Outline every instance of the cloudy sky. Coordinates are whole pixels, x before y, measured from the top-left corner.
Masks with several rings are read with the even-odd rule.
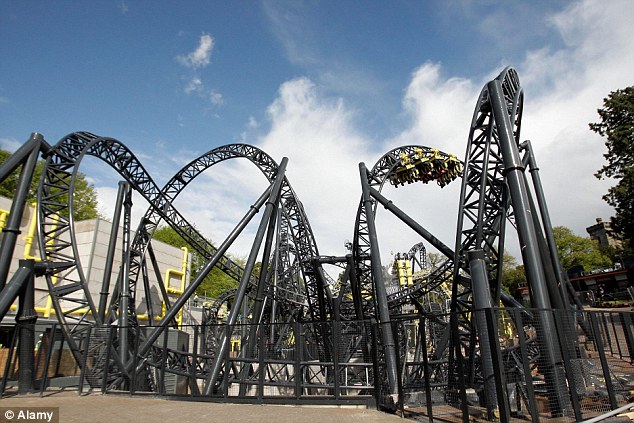
[[[516,67],[526,94],[521,138],[532,139],[554,225],[568,226],[581,236],[597,217],[608,219],[613,211],[600,199],[612,182],[598,180],[592,175],[603,165],[603,140],[588,129],[588,123],[598,121],[596,110],[610,91],[632,85],[634,64],[634,3],[629,0],[535,1],[456,0],[428,1],[131,1],[4,1],[0,1],[0,147],[13,150],[37,130],[52,144],[70,132],[86,131],[120,140],[133,151],[161,186],[182,166],[203,153],[224,144],[240,142],[259,146],[277,161],[289,157],[287,176],[306,209],[322,255],[344,255],[344,241],[352,238],[360,191],[358,164],[364,161],[370,168],[386,151],[401,145],[415,144],[435,147],[463,158],[473,109],[481,87],[508,65]],[[176,206],[209,237],[219,243],[266,186],[264,178],[253,168],[240,163],[215,166],[183,193]],[[454,245],[459,186],[444,188],[417,184],[396,190],[387,188],[384,193],[450,246]],[[378,216],[383,262],[393,253],[408,250],[418,239],[383,211]],[[95,160],[87,160],[81,169],[98,188],[102,213],[109,217],[117,183],[115,175]],[[250,241],[245,236],[236,245],[234,253],[245,255]],[[519,257],[516,241],[509,241],[509,251]],[[136,215],[144,212],[143,201],[135,201]]]

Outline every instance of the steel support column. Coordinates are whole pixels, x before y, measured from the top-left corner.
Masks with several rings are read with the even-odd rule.
[[[18,346],[19,362],[19,376],[18,393],[25,394],[34,390],[35,381],[34,364],[35,332],[35,323],[37,320],[37,314],[34,308],[35,303],[34,299],[35,291],[35,260],[20,260],[20,268],[26,268],[29,272],[20,294],[18,310],[16,317],[17,327],[19,331],[19,342]]]
[[[493,80],[487,84],[493,114],[497,128],[504,166],[504,172],[509,187],[526,274],[534,307],[540,309],[552,309],[542,264],[537,237],[531,214],[528,189],[525,183],[524,174],[524,168],[515,139],[512,125],[505,100],[502,84],[499,80]],[[542,366],[549,390],[550,409],[553,415],[561,415],[567,403],[567,390],[561,362],[561,353],[549,339],[552,334],[556,332],[552,314],[540,311],[541,330],[538,332],[539,344],[542,357]]]
[[[479,340],[480,350],[481,366],[483,375],[484,395],[488,418],[492,420],[498,412],[498,408],[494,375],[494,370],[492,358],[492,346],[489,341],[491,336],[497,336],[488,332],[485,310],[491,310],[492,304],[489,286],[489,281],[485,259],[485,255],[483,250],[476,250],[467,252],[469,264],[473,294],[474,312],[474,316]]]
[[[138,355],[143,356],[148,352],[154,343],[194,293],[195,291],[216,265],[236,239],[270,196],[271,190],[271,186],[269,186],[256,202],[252,205],[250,209],[228,236],[225,240],[218,248],[212,257],[200,271],[196,277],[188,286],[183,293],[166,312],[163,318],[147,337],[143,343],[139,346]],[[136,360],[131,360],[125,365],[128,372],[136,366]]]
[[[454,251],[453,251],[441,241],[423,227],[399,208],[386,198],[378,191],[370,186],[369,190],[371,196],[374,198],[388,210],[394,214],[398,218],[426,240],[440,252],[452,261],[454,258]]]
[[[278,169],[269,198],[268,198],[263,216],[257,231],[253,245],[245,266],[245,270],[237,292],[235,296],[234,304],[227,320],[225,331],[220,342],[220,345],[215,357],[203,390],[203,395],[209,396],[213,393],[213,389],[218,379],[225,355],[229,350],[232,328],[235,325],[242,302],[245,296],[251,273],[255,264],[259,250],[267,228],[269,225],[271,217],[277,208],[288,159],[284,156]]]
[[[20,293],[28,279],[30,271],[29,268],[19,267],[12,277],[11,279],[4,289],[0,293],[0,321],[5,317],[11,306]]]
[[[5,228],[2,230],[3,234],[2,240],[0,244],[0,291],[5,287],[17,238],[20,233],[20,225],[28,197],[36,165],[39,157],[40,147],[44,141],[42,135],[33,132],[30,139],[27,143],[30,147],[30,152],[23,163],[18,183]],[[8,166],[2,168],[7,170],[12,167]]]
[[[362,190],[362,197],[366,216],[369,238],[371,249],[371,267],[376,299],[378,310],[378,319],[381,326],[382,339],[386,365],[390,394],[393,398],[398,395],[398,370],[396,356],[395,343],[391,323],[386,289],[383,277],[383,269],[381,263],[379,247],[370,192],[370,187],[368,181],[368,172],[364,163],[360,163],[359,167]]]
[[[121,286],[120,290],[119,315],[120,339],[120,356],[123,363],[127,362],[129,355],[128,346],[129,324],[128,320],[130,304],[130,286],[129,282],[130,258],[130,233],[132,198],[131,200],[132,191],[126,193],[124,204],[124,219],[122,253],[122,258],[121,275],[119,279]]]
[[[248,336],[246,338],[246,342],[241,342],[241,349],[244,354],[244,358],[251,359],[255,358],[256,350],[256,340],[258,332],[261,328],[265,299],[266,283],[270,257],[273,242],[273,238],[275,234],[276,222],[278,213],[276,212],[271,214],[266,234],[266,240],[263,251],[259,278],[258,281],[257,291],[252,311],[253,320],[250,323]],[[249,362],[243,368],[240,374],[241,380],[245,382],[252,367]],[[240,396],[246,395],[247,384],[245,383],[240,385]],[[278,198],[274,204],[277,209],[277,204]],[[262,357],[264,351],[259,351]],[[242,316],[247,316],[244,312]],[[262,367],[258,369],[262,372]],[[275,268],[271,271],[275,272]]]
[[[129,183],[120,180],[112,223],[104,271],[104,275],[100,295],[100,299],[98,311],[99,318],[99,322],[104,322],[106,313],[112,270],[118,235],[119,225],[121,215],[121,211],[124,200],[129,189]]]
[[[531,140],[522,142],[521,147],[527,151],[529,171],[533,181],[533,185],[537,199],[537,203],[540,211],[546,240],[549,250],[552,263],[555,270],[555,275],[565,304],[567,307],[569,302],[565,301],[568,296],[564,285],[568,282],[568,278],[566,273],[562,266],[554,237],[552,225],[544,194],[538,167],[536,162],[534,153],[532,147]]]

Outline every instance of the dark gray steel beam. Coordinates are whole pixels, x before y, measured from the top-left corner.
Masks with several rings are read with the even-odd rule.
[[[123,240],[122,247],[122,256],[121,277],[119,278],[121,283],[119,307],[119,332],[121,340],[120,343],[120,355],[122,362],[126,363],[129,357],[128,344],[129,322],[128,320],[130,308],[130,286],[129,282],[130,262],[130,247],[131,241],[130,234],[132,199],[132,193],[129,189],[126,194],[123,206],[124,210]]]
[[[129,189],[129,184],[124,181],[120,181],[118,191],[112,223],[105,265],[104,274],[100,296],[100,300],[98,310],[99,322],[104,322],[105,318],[111,278],[115,252],[117,243],[118,233],[122,207],[124,199]]]
[[[137,356],[143,356],[149,351],[152,345],[164,331],[193,294],[198,287],[216,265],[236,239],[270,196],[272,186],[269,186],[256,202],[250,208],[250,209],[224,241],[218,248],[215,253],[190,284],[183,293],[166,312],[165,316],[147,337],[143,343],[139,346]],[[132,359],[125,365],[128,372],[136,366],[136,360]]]
[[[18,347],[19,361],[20,367],[19,371],[18,392],[21,394],[25,394],[34,390],[35,386],[35,362],[34,358],[35,340],[35,324],[37,320],[37,314],[34,308],[35,304],[35,260],[20,260],[20,269],[28,269],[28,274],[21,290],[18,311],[16,318],[20,338]]]
[[[252,310],[253,320],[250,321],[249,333],[246,342],[241,342],[241,348],[245,354],[245,358],[250,359],[256,358],[256,339],[258,330],[261,326],[265,301],[266,282],[269,269],[269,264],[275,231],[278,212],[273,212],[268,223],[264,248],[262,255],[260,274],[258,280],[257,291]],[[241,371],[241,379],[245,381],[251,369],[251,365],[247,364]],[[247,384],[242,384],[240,388],[240,396],[246,395]],[[279,197],[275,203],[275,209],[279,210],[278,205]],[[246,317],[246,312],[242,314]]]
[[[568,278],[566,273],[562,266],[557,247],[554,237],[552,225],[539,172],[531,142],[530,140],[526,140],[519,147],[526,149],[529,169],[532,179],[536,197],[542,220],[545,237],[547,242],[553,267],[554,267],[556,279],[566,306],[569,308],[569,302],[564,300],[568,297],[565,286],[568,282]]]
[[[380,192],[370,186],[369,188],[370,195],[402,221],[426,240],[439,251],[452,261],[454,258],[454,251],[453,251],[441,241],[410,217],[393,203],[392,201],[384,197]]]
[[[527,187],[524,183],[523,173],[525,169],[519,156],[519,152],[513,134],[513,128],[508,115],[502,87],[500,81],[495,80],[488,83],[488,89],[490,94],[492,109],[496,124],[505,168],[504,172],[509,185],[511,200],[516,220],[522,255],[528,281],[534,294],[534,307],[546,309],[550,309],[551,305],[546,286],[545,278],[538,246],[537,236],[533,225]]]
[[[394,337],[392,331],[386,288],[383,278],[383,270],[381,262],[378,240],[374,217],[370,187],[368,181],[368,172],[363,162],[359,164],[360,175],[362,190],[362,200],[365,210],[370,245],[371,247],[371,267],[376,299],[378,310],[379,322],[381,329],[383,346],[385,357],[389,387],[389,391],[393,399],[398,393],[398,370]]]
[[[524,173],[525,169],[520,157],[505,99],[502,84],[499,80],[493,80],[487,84],[493,114],[497,128],[504,166],[504,171],[509,187],[526,275],[528,284],[532,294],[533,307],[544,310],[552,308],[547,288],[537,236],[533,222],[528,190],[525,182]],[[544,365],[543,370],[547,380],[551,405],[551,414],[556,415],[561,413],[567,402],[567,395],[561,360],[561,353],[551,341],[549,337],[556,332],[552,314],[545,312],[539,313],[542,329],[538,332],[539,344]]]
[[[485,310],[491,310],[492,306],[492,301],[489,286],[489,281],[485,259],[485,254],[483,250],[474,250],[467,253],[471,278],[471,282],[473,294],[474,316],[479,340],[482,370],[484,382],[485,402],[489,418],[493,417],[497,411],[497,399],[492,356],[492,347],[489,341],[492,334],[488,332]]]
[[[37,133],[32,133],[28,141],[26,142],[0,165],[0,181],[3,181],[25,161],[34,149],[40,151],[45,154],[51,149],[50,145],[46,142],[41,134]]]
[[[19,267],[12,277],[10,281],[0,293],[0,321],[5,317],[11,306],[17,298],[28,279],[30,271],[28,268]]]
[[[288,159],[284,157],[281,162],[274,180],[270,195],[266,203],[266,207],[259,225],[251,251],[246,263],[244,272],[234,299],[234,303],[227,319],[224,333],[204,386],[203,395],[210,396],[213,392],[214,385],[217,381],[227,352],[229,348],[233,326],[235,325],[240,308],[244,299],[254,265],[263,239],[270,222],[271,217],[278,206],[280,194]]]
[[[159,287],[161,294],[162,301],[164,302],[166,311],[170,310],[171,306],[171,301],[165,287],[164,281],[162,277],[156,256],[153,249],[152,243],[151,241],[147,243],[147,252],[151,262],[155,277],[157,278],[157,284]],[[174,318],[171,323],[175,329],[177,327],[177,323]]]
[[[349,274],[350,285],[355,313],[357,320],[364,320],[365,318],[363,311],[362,295],[352,254],[348,254],[346,257],[347,265],[347,269],[350,269]]]
[[[0,291],[5,287],[17,238],[20,233],[20,225],[28,197],[31,184],[43,139],[42,135],[34,132],[27,144],[30,148],[21,152],[19,158],[26,157],[22,161],[22,168],[8,218],[3,232],[3,236],[0,245]]]

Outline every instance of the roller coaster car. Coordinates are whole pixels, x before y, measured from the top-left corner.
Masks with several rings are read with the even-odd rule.
[[[417,180],[419,176],[419,172],[418,171],[411,162],[409,157],[402,153],[401,156],[401,161],[402,167],[396,168],[394,173],[390,177],[390,182],[395,186],[403,185],[406,183],[411,183]]]
[[[446,158],[436,149],[432,149],[427,154],[421,148],[415,148],[413,154],[400,153],[399,158],[399,164],[389,176],[389,180],[392,185],[396,187],[418,181],[425,183],[436,180],[442,188],[458,177],[462,169],[461,163],[454,154]]]
[[[451,154],[447,160],[446,159],[447,168],[451,170],[457,170],[458,173],[462,170],[462,166],[460,161],[459,161],[455,155]]]

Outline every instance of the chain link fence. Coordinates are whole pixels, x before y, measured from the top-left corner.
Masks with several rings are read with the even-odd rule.
[[[459,325],[452,314],[404,315],[392,319],[390,326],[395,345],[385,345],[383,335],[386,326],[373,321],[298,322],[252,325],[194,325],[165,329],[145,354],[139,354],[139,347],[156,327],[128,328],[128,360],[119,356],[121,342],[117,325],[99,328],[88,326],[75,341],[82,351],[72,354],[57,325],[36,328],[41,334],[34,360],[34,387],[42,391],[53,386],[75,386],[81,391],[95,390],[107,393],[151,393],[185,399],[223,401],[337,404],[366,404],[421,420],[480,421],[581,421],[634,402],[634,313],[621,311],[573,311],[506,308],[478,310],[462,316]],[[6,350],[1,385],[4,394],[19,386],[19,341],[17,337]],[[388,348],[396,354],[396,369],[389,369]]]

